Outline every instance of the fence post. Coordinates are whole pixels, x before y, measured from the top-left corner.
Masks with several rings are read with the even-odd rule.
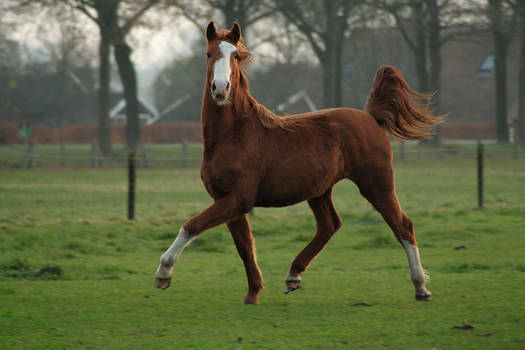
[[[29,169],[33,167],[34,149],[35,144],[34,140],[32,140],[28,143],[28,147],[24,156],[24,158],[22,164],[22,169]]]
[[[484,164],[484,148],[482,143],[479,139],[478,143],[477,152],[477,174],[478,196],[478,208],[481,209],[483,208],[483,186]]]
[[[128,157],[128,220],[133,220],[135,215],[135,169],[136,171],[135,162],[135,150],[129,150]]]
[[[187,168],[188,166],[188,141],[186,140],[184,140],[182,144],[182,154],[183,168]]]
[[[65,167],[66,163],[65,156],[65,145],[63,140],[62,131],[59,132],[61,132],[60,139],[60,157],[61,157],[60,161],[60,165],[63,167]]]
[[[145,149],[142,143],[139,143],[137,149],[137,155],[140,160],[140,167],[144,168],[148,168],[150,167],[149,160],[146,153]]]
[[[444,156],[444,148],[443,141],[441,136],[441,132],[439,131],[438,143],[439,153],[439,160],[442,161],[443,161],[445,157]]]
[[[92,160],[92,167],[96,168],[101,167],[99,168],[103,167],[103,160],[102,156],[97,140],[93,140],[92,143],[92,148],[91,152]]]
[[[520,147],[520,141],[519,136],[517,133],[514,139],[514,157],[515,159],[519,159]]]

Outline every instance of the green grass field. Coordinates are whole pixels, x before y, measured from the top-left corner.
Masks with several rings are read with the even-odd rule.
[[[138,170],[136,221],[126,221],[126,172],[122,169],[44,169],[30,170],[0,169],[0,349],[436,349],[525,349],[525,161],[494,157],[487,157],[485,209],[477,210],[475,164],[473,157],[453,158],[443,162],[408,154],[409,161],[395,163],[398,196],[405,210],[414,222],[424,267],[431,273],[432,302],[415,302],[405,254],[382,219],[361,196],[352,182],[341,182],[335,188],[335,202],[344,225],[303,276],[303,288],[289,295],[282,294],[285,274],[292,259],[314,234],[314,219],[305,203],[282,209],[256,209],[251,221],[256,240],[258,260],[265,279],[265,288],[261,293],[259,306],[240,305],[247,287],[244,269],[224,224],[205,233],[186,249],[175,267],[173,285],[166,291],[155,290],[152,283],[160,254],[167,248],[186,219],[212,203],[201,184],[198,169]],[[458,329],[467,325],[474,329]]]

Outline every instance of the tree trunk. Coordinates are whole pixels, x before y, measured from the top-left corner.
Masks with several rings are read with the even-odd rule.
[[[519,0],[518,6],[520,26],[519,28],[520,36],[520,60],[519,79],[518,94],[519,103],[518,116],[518,139],[520,143],[525,144],[525,0]]]
[[[247,16],[244,11],[243,7],[236,8],[234,1],[229,0],[223,8],[221,8],[225,19],[225,23],[224,28],[228,29],[232,27],[234,22],[238,23],[242,30],[242,34],[244,43],[247,44],[247,30],[249,26],[246,20]]]
[[[60,157],[60,165],[65,167],[65,150],[64,131],[64,127],[66,115],[67,91],[67,81],[68,63],[67,59],[63,59],[59,64],[58,70],[58,74],[57,74],[60,86],[60,89],[58,105],[58,123],[59,135]]]
[[[507,71],[507,59],[508,45],[507,38],[503,30],[501,19],[502,17],[501,4],[500,0],[489,0],[490,14],[492,25],[492,31],[494,43],[495,78],[496,114],[497,139],[498,143],[504,143],[508,142],[507,111],[507,87],[506,83]]]
[[[114,53],[124,91],[124,96],[126,104],[126,115],[127,119],[126,130],[126,144],[129,149],[135,149],[140,141],[139,103],[138,102],[137,87],[136,74],[135,69],[130,57],[132,50],[122,39],[120,41],[114,44]]]
[[[324,58],[321,62],[322,67],[323,87],[323,108],[328,108],[333,107],[332,98],[333,100],[333,70],[332,57],[325,52]]]
[[[342,50],[343,48],[342,41],[340,41],[335,43],[334,54],[333,74],[334,78],[333,84],[333,94],[334,92],[333,101],[333,107],[342,107],[343,103],[342,98]]]
[[[334,45],[333,51],[334,61],[333,67],[334,81],[334,97],[333,102],[335,107],[341,107],[343,104],[342,92],[343,90],[342,84],[343,64],[343,51],[345,38],[344,35],[347,27],[346,18],[339,16],[335,16],[334,21],[336,24],[335,31],[333,35]]]
[[[427,28],[425,24],[425,17],[424,4],[418,0],[413,5],[413,17],[416,27],[416,37],[415,56],[416,72],[418,79],[418,91],[428,93],[429,91],[427,66],[427,49],[426,34]]]
[[[441,46],[439,8],[438,5],[437,0],[426,0],[429,15],[428,30],[428,41],[430,68],[429,81],[428,83],[430,92],[435,94],[432,106],[435,114],[440,114],[440,100],[439,96],[441,88],[441,68],[442,64],[441,59]],[[436,133],[433,138],[436,145],[440,146],[442,142],[441,137],[441,128],[439,125],[436,129]]]
[[[335,2],[332,0],[325,0],[323,1],[326,26],[326,30],[323,34],[323,38],[325,49],[323,58],[319,57],[320,60],[323,67],[323,107],[328,108],[335,107],[335,100],[336,96],[335,85],[336,78],[335,76],[336,72],[334,68],[336,64],[335,50],[336,44],[336,10]]]
[[[506,49],[501,45],[496,44],[495,53],[495,76],[496,98],[496,116],[497,138],[498,143],[504,143],[508,142],[507,110],[507,89],[506,87],[507,83],[506,74],[507,76]]]
[[[243,1],[227,0],[224,5],[221,9],[223,13],[225,20],[225,28],[231,28],[234,22],[238,23],[243,31],[243,37],[245,33],[246,35],[246,30],[248,26],[246,22],[247,17],[246,12],[246,7],[245,0]]]
[[[111,44],[108,32],[100,27],[101,37],[99,48],[99,79],[98,102],[98,140],[101,151],[104,155],[108,155],[112,153],[111,134],[111,127],[109,115],[110,105],[110,44]]]

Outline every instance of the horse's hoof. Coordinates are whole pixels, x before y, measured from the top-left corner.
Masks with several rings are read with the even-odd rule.
[[[287,284],[286,285],[284,289],[284,293],[287,294],[301,288],[301,282],[299,281],[289,281],[285,283]]]
[[[431,299],[431,293],[429,292],[421,294],[415,294],[415,297],[417,301],[430,301]]]
[[[242,301],[242,304],[245,305],[257,305],[258,303],[259,302],[255,301],[245,299],[245,300]]]
[[[170,286],[171,282],[171,277],[167,279],[163,279],[157,278],[155,281],[155,287],[159,289],[164,290],[168,288]]]

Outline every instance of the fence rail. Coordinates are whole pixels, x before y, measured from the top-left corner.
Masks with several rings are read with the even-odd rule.
[[[126,168],[128,164],[128,153],[124,145],[115,145],[111,156],[103,156],[95,141],[93,144],[60,146],[56,145],[40,145],[32,143],[25,145],[0,145],[0,168],[22,168],[26,169],[35,168]],[[202,145],[197,143],[189,143],[185,142],[177,144],[154,144],[142,145],[136,152],[137,168],[181,168],[200,168],[202,153]],[[426,161],[439,161],[468,159],[475,160],[477,152],[477,143],[454,143],[448,142],[440,147],[435,147],[422,143],[392,144],[395,162]],[[524,159],[525,155],[513,144],[501,145],[484,141],[484,157],[488,160],[496,158]]]

